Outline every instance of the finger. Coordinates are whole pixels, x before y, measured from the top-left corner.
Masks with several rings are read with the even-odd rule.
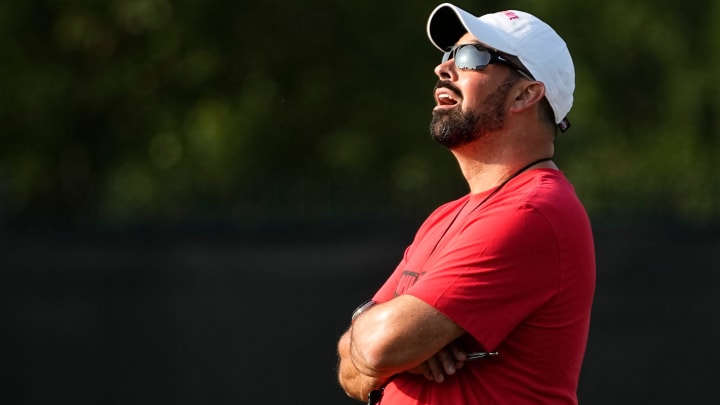
[[[427,364],[428,363],[423,363],[422,367],[423,373],[426,379],[431,380],[429,381],[434,381],[434,377]]]
[[[467,357],[466,352],[463,347],[458,344],[454,342],[450,344],[447,347],[451,352],[453,356],[457,362],[463,363],[467,361]]]
[[[437,356],[433,356],[433,357],[427,360],[426,363],[431,374],[436,382],[443,382],[445,377],[443,371],[443,367],[439,360],[438,360]]]
[[[456,364],[455,360],[449,351],[445,350],[441,350],[441,351],[437,353],[435,357],[437,357],[441,363],[442,367],[446,374],[451,375],[455,374],[456,370]]]

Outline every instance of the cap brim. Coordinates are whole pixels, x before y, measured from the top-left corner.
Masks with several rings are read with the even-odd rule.
[[[470,33],[479,41],[490,48],[495,49],[504,53],[514,55],[515,53],[512,48],[502,36],[498,32],[496,28],[482,21],[475,16],[449,3],[443,3],[434,9],[429,18],[427,25],[427,31],[429,38],[433,45],[442,51],[445,51],[456,43],[465,33]]]

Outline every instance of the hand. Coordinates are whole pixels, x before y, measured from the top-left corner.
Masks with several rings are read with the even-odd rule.
[[[454,375],[457,371],[463,367],[467,357],[464,349],[458,344],[454,342],[444,348],[420,365],[408,371],[413,374],[423,374],[428,380],[438,382],[443,382],[446,375]]]

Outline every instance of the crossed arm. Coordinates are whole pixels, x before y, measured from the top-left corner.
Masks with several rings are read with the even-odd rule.
[[[430,380],[442,382],[446,375],[453,375],[458,368],[462,367],[466,359],[464,350],[454,343],[465,331],[443,314],[430,305],[412,295],[402,295],[388,302],[376,305],[358,317],[337,344],[339,357],[338,376],[340,384],[349,396],[365,401],[371,391],[382,386],[394,375],[405,372],[424,375]]]

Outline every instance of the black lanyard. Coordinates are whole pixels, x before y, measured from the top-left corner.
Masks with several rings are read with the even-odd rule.
[[[528,164],[503,181],[500,185],[496,188],[469,212],[471,213],[477,210],[481,206],[504,187],[508,182],[530,168],[535,165],[543,162],[552,160],[552,157],[548,157],[539,159]],[[463,210],[470,200],[467,201],[461,208],[457,213],[436,243],[429,256],[431,256],[437,248],[449,230],[456,221]]]

